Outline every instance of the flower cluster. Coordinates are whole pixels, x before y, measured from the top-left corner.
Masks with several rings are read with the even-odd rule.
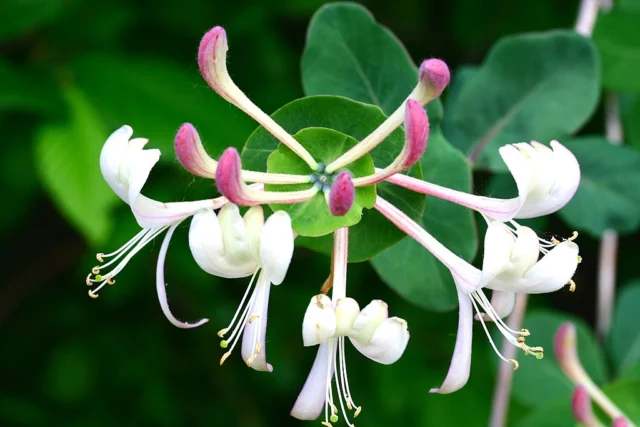
[[[171,323],[183,329],[202,325],[207,319],[192,323],[179,322],[171,313],[167,301],[163,267],[169,243],[177,226],[190,216],[189,245],[196,263],[207,273],[226,278],[251,277],[248,288],[230,324],[219,332],[222,347],[229,350],[221,358],[221,365],[233,351],[242,336],[241,354],[248,367],[267,372],[273,369],[266,361],[265,343],[270,285],[283,283],[293,252],[296,231],[286,211],[278,210],[265,220],[262,204],[292,205],[301,203],[323,194],[330,215],[345,216],[354,204],[357,189],[384,181],[419,193],[437,197],[478,211],[487,222],[482,270],[461,259],[390,202],[377,195],[373,207],[397,227],[422,245],[451,271],[459,297],[459,325],[451,367],[442,385],[431,392],[448,393],[458,390],[467,382],[470,370],[472,329],[474,310],[499,358],[518,366],[516,361],[504,358],[494,344],[485,323],[491,320],[510,343],[539,358],[543,356],[543,348],[526,345],[527,330],[511,330],[502,319],[511,313],[516,293],[543,293],[555,291],[568,284],[573,291],[575,285],[571,279],[580,261],[574,235],[566,240],[542,239],[530,228],[517,224],[516,219],[547,215],[563,207],[575,193],[580,180],[580,168],[573,154],[555,140],[549,146],[534,142],[503,146],[499,152],[518,185],[518,198],[498,199],[463,193],[402,174],[420,160],[426,150],[429,137],[429,123],[424,106],[439,96],[450,81],[448,65],[437,59],[427,59],[419,66],[418,83],[402,104],[376,130],[328,164],[317,161],[303,145],[253,103],[233,82],[226,68],[227,40],[225,30],[216,26],[201,41],[198,58],[201,74],[210,87],[227,101],[242,110],[309,166],[306,174],[270,173],[243,169],[239,152],[228,147],[217,161],[208,155],[194,126],[184,123],[175,137],[175,149],[178,160],[192,174],[214,180],[222,197],[191,202],[163,203],[142,196],[141,191],[161,152],[144,149],[146,139],[131,139],[132,129],[126,125],[108,137],[99,160],[105,180],[131,209],[142,230],[118,251],[96,256],[100,262],[86,279],[93,299],[105,284],[113,284],[116,276],[138,251],[160,234],[167,232],[158,257],[157,290],[162,310]],[[381,364],[392,364],[401,357],[410,339],[406,320],[389,316],[387,304],[376,299],[363,308],[346,294],[349,226],[335,229],[331,273],[320,294],[312,297],[301,327],[304,346],[320,345],[308,378],[290,414],[299,419],[315,419],[324,414],[323,425],[330,426],[342,416],[347,422],[362,411],[353,398],[348,380],[345,355],[346,337],[361,354]],[[405,136],[404,147],[395,160],[366,176],[354,176],[349,169],[352,163],[366,156],[402,124]],[[279,185],[305,185],[297,191],[274,191]],[[250,207],[242,217],[238,206]],[[490,301],[484,289],[493,290]]]

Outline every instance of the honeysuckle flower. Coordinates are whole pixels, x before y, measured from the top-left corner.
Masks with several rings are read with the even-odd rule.
[[[470,373],[473,312],[475,310],[495,352],[503,361],[513,363],[517,369],[517,361],[505,358],[496,347],[485,324],[485,316],[493,321],[500,332],[511,344],[538,358],[543,357],[543,349],[539,347],[529,347],[524,338],[530,334],[527,330],[516,331],[508,327],[502,319],[511,304],[511,293],[539,293],[556,291],[568,283],[572,288],[576,286],[571,280],[579,262],[578,247],[574,242],[577,234],[564,241],[541,242],[531,228],[515,225],[514,229],[501,222],[490,222],[485,238],[483,268],[479,270],[454,254],[400,210],[379,196],[375,208],[402,230],[426,248],[450,270],[458,291],[459,307],[459,322],[455,348],[449,372],[442,386],[430,391],[440,393],[452,393],[466,384]],[[498,310],[493,307],[481,288],[487,288],[504,294],[497,294]],[[539,253],[545,256],[538,261]]]
[[[573,323],[567,322],[559,327],[554,337],[554,351],[558,364],[567,377],[577,386],[573,396],[572,409],[577,420],[587,426],[599,426],[603,425],[591,414],[591,401],[595,402],[603,411],[613,419],[613,426],[633,426],[629,419],[622,411],[593,381],[581,364],[577,351],[577,340],[576,329]]]
[[[396,362],[404,352],[409,339],[409,334],[406,321],[396,317],[389,317],[387,304],[379,300],[374,300],[362,310],[354,299],[346,297],[346,272],[348,240],[348,228],[341,228],[335,232],[334,237],[332,299],[323,293],[312,298],[304,317],[302,329],[303,341],[305,346],[319,345],[318,352],[310,373],[299,396],[294,405],[290,415],[302,420],[313,420],[318,418],[324,410],[324,420],[322,424],[328,427],[338,421],[340,411],[348,425],[352,425],[349,419],[349,411],[355,411],[352,416],[357,417],[362,408],[355,403],[350,389],[347,372],[345,352],[345,336],[365,356],[381,364],[391,364]],[[335,380],[335,395],[334,393],[333,380]]]
[[[217,276],[233,278],[251,276],[247,289],[229,325],[218,332],[218,336],[223,339],[220,347],[229,349],[220,360],[221,366],[231,354],[242,336],[241,355],[247,366],[259,371],[273,371],[272,366],[266,362],[266,333],[269,297],[271,285],[278,285],[283,282],[293,254],[294,236],[289,215],[283,211],[277,211],[264,222],[263,209],[259,206],[251,207],[242,218],[237,206],[230,204],[222,208],[218,216],[211,210],[202,210],[194,215],[189,234],[190,249],[195,260],[204,271]],[[228,331],[232,334],[224,338]]]
[[[530,143],[520,143],[501,147],[499,151],[505,163],[514,177],[519,193],[519,197],[508,199],[499,199],[468,194],[400,174],[392,175],[387,181],[421,193],[438,197],[473,209],[494,220],[506,222],[516,218],[532,218],[550,214],[560,209],[570,201],[579,186],[580,178],[580,168],[575,156],[558,141],[550,142],[551,148],[534,141]]]

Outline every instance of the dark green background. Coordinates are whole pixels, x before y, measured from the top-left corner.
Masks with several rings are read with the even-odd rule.
[[[322,1],[247,1],[3,0],[0,9],[0,59],[24,72],[24,99],[0,98],[2,208],[0,222],[3,256],[0,289],[0,425],[19,426],[59,425],[72,426],[152,425],[165,426],[266,426],[305,425],[287,415],[311,367],[315,350],[302,348],[301,323],[308,300],[325,281],[330,259],[303,249],[297,250],[287,280],[272,292],[269,324],[268,356],[275,369],[271,375],[247,370],[237,353],[222,368],[217,363],[223,352],[215,333],[228,323],[244,291],[245,281],[219,280],[202,273],[190,257],[185,226],[179,228],[170,249],[166,271],[172,307],[177,316],[188,321],[209,316],[210,324],[189,332],[172,327],[161,314],[155,293],[155,261],[159,240],[139,254],[98,300],[88,299],[84,278],[96,261],[93,253],[116,249],[138,230],[134,220],[124,203],[113,212],[116,224],[106,243],[93,248],[65,221],[44,189],[33,151],[42,123],[64,124],[70,119],[61,93],[80,87],[108,132],[128,122],[140,136],[152,136],[151,145],[163,147],[163,161],[154,171],[144,193],[162,200],[187,200],[214,195],[213,183],[193,178],[177,164],[169,147],[181,122],[195,120],[211,153],[218,156],[226,145],[240,147],[255,125],[210,92],[197,73],[196,52],[201,35],[215,24],[226,27],[231,48],[229,67],[236,83],[267,113],[302,95],[299,67],[307,23]],[[455,338],[456,312],[440,314],[421,311],[399,297],[378,279],[368,263],[349,266],[349,293],[363,304],[376,297],[388,301],[391,314],[407,319],[412,337],[404,357],[392,367],[376,365],[350,348],[347,353],[353,398],[364,407],[356,425],[484,426],[488,420],[496,361],[480,328],[475,330],[472,376],[467,388],[451,396],[429,396],[428,391],[444,379]],[[454,69],[459,65],[480,63],[490,46],[503,35],[573,26],[578,1],[540,0],[533,2],[457,0],[451,1],[363,1],[381,23],[398,35],[416,61],[433,56],[443,58]],[[579,240],[583,262],[576,277],[577,292],[532,297],[531,305],[569,311],[591,321],[595,299],[596,241],[584,236]],[[621,239],[620,283],[630,279],[636,266],[637,235]],[[515,422],[530,411],[514,399],[511,417]],[[570,232],[554,217],[547,228],[563,236]],[[590,132],[602,132],[600,112],[587,127]],[[175,66],[188,78],[179,85],[171,84]],[[488,181],[481,174],[474,183],[475,192],[482,192]],[[221,111],[233,120],[218,125],[214,116]],[[197,103],[216,106],[211,111],[193,110]],[[5,80],[0,88],[15,87],[14,82]]]

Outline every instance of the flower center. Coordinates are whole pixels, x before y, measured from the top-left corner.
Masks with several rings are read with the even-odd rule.
[[[328,192],[338,173],[326,173],[326,167],[324,163],[319,162],[318,165],[317,172],[310,175],[310,181],[319,191]]]

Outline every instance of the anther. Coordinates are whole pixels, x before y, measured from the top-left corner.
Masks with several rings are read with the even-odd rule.
[[[104,261],[103,257],[104,255],[103,253],[100,253],[96,254],[96,256],[97,260],[101,263],[105,262]]]
[[[321,424],[326,427],[333,427],[332,424],[328,423],[330,422],[322,421]]]
[[[254,353],[246,362],[246,364],[249,368],[250,367],[254,360],[257,358],[258,354]]]
[[[223,364],[226,360],[231,354],[230,350],[229,352],[226,352],[221,358],[220,362],[220,366],[224,365]]]
[[[577,239],[578,237],[578,233],[577,231],[573,231],[573,233],[571,237],[566,240],[569,241],[573,241]]]
[[[355,414],[354,412],[354,417],[356,417],[360,414],[362,407],[360,406],[359,405],[356,409]]]
[[[525,342],[525,338],[523,337],[518,337],[517,340],[518,343],[523,343]]]
[[[257,314],[253,314],[249,317],[248,322],[249,323],[251,324],[255,319],[261,317]]]
[[[93,273],[91,274],[98,275],[100,273],[100,269],[98,268],[101,266],[97,266],[93,267],[91,271]]]
[[[99,297],[99,295],[92,292],[94,291],[90,290],[89,289],[88,294],[91,298],[95,299]]]
[[[520,330],[520,335],[525,336],[529,336],[530,334],[529,330],[524,328]]]
[[[262,342],[259,342],[256,346],[256,354],[260,354],[261,352]]]
[[[116,283],[116,281],[110,277],[108,275],[107,277],[107,283],[108,285],[112,285]]]
[[[561,242],[554,237],[552,237],[551,242],[555,245],[561,244],[559,243]]]
[[[92,286],[91,275],[93,274],[89,273],[86,279],[86,285],[88,286]]]
[[[521,348],[525,353],[525,355],[529,355],[530,354],[529,349],[530,348],[523,343],[522,342],[520,346]]]
[[[571,292],[575,292],[576,288],[576,285],[574,281],[570,279],[568,283],[570,285],[569,290]]]
[[[518,370],[519,368],[519,363],[514,359],[508,359],[507,361],[510,363],[514,364],[514,371]]]
[[[217,336],[221,338],[223,338],[226,333],[228,332],[229,328],[225,328],[218,331]]]

